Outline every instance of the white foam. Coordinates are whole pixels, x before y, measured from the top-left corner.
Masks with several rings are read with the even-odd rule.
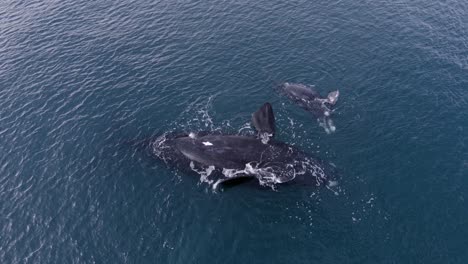
[[[213,185],[212,188],[213,190],[217,190],[218,185],[224,181],[222,179],[218,179]]]
[[[267,144],[269,141],[271,136],[272,138],[273,134],[270,134],[265,132],[260,134],[260,138],[263,144]]]
[[[195,167],[195,164],[192,160],[190,163],[190,167],[192,170],[200,175],[200,182],[205,182],[211,185],[214,181],[209,179],[209,177],[215,169],[215,167],[213,166],[208,166],[207,168],[199,170]]]
[[[336,131],[336,127],[335,127],[332,119],[328,119],[328,120],[327,122],[331,132],[335,132]]]
[[[250,122],[245,123],[240,129],[239,129],[237,134],[238,134],[240,135],[243,130],[250,129],[251,127]]]
[[[326,116],[327,117],[322,118],[318,118],[317,120],[319,124],[320,127],[324,128],[325,132],[328,134],[334,133],[336,130],[336,126],[335,128],[334,123],[332,119]]]

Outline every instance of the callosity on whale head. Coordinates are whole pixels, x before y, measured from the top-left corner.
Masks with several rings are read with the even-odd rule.
[[[335,105],[338,99],[339,95],[339,90],[335,90],[337,91],[330,92],[327,97],[328,103],[332,105]]]
[[[275,128],[275,122],[272,108],[269,103],[265,103],[252,117],[252,124],[257,129],[258,135],[254,136],[234,135],[205,132],[192,132],[188,134],[164,134],[152,143],[152,153],[158,158],[164,161],[169,165],[176,165],[180,168],[195,171],[201,175],[201,179],[215,187],[240,178],[256,178],[261,185],[274,188],[277,184],[294,183],[309,185],[319,185],[328,183],[328,176],[324,164],[293,146],[274,140]]]

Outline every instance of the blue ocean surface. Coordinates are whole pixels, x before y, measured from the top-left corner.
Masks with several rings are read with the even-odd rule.
[[[340,1],[274,0],[244,1],[147,1],[8,1],[0,3],[0,263],[468,263],[468,2],[458,0],[436,1]],[[197,175],[179,171],[154,158],[138,142],[149,144],[154,137],[168,131],[187,132],[205,130],[229,133],[252,129],[249,124],[252,113],[266,101],[273,104],[277,121],[277,140],[289,143],[335,167],[338,185],[332,188],[287,186],[276,188],[251,188],[241,184],[224,190],[214,190]],[[335,133],[327,134],[314,117],[275,92],[275,87],[285,81],[313,85],[323,94],[339,88],[340,96],[333,119],[336,127]]]

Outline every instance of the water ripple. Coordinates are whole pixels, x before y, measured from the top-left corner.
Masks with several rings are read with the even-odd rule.
[[[0,263],[35,263],[166,262],[170,263],[205,262],[308,262],[312,259],[329,263],[357,262],[436,261],[463,263],[467,256],[462,253],[467,239],[461,231],[466,217],[466,143],[464,137],[468,59],[467,4],[462,1],[431,2],[417,1],[367,1],[356,3],[341,1],[213,1],[124,1],[76,2],[66,1],[4,1],[0,3],[0,180]],[[245,125],[254,109],[266,100],[274,103],[278,121],[278,137],[325,159],[332,160],[343,174],[339,198],[328,192],[287,190],[267,193],[247,188],[235,188],[220,194],[198,185],[198,178],[178,174],[153,160],[131,142],[149,138],[164,131],[210,128],[236,132]],[[285,81],[315,84],[322,92],[339,88],[342,96],[336,119],[338,129],[334,136],[325,135],[310,116],[273,93],[273,86]]]

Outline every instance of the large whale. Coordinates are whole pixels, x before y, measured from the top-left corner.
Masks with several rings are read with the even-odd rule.
[[[209,183],[215,188],[220,184],[228,184],[241,179],[249,178],[258,180],[260,185],[275,188],[277,184],[297,183],[305,185],[321,185],[330,183],[328,166],[295,147],[274,139],[275,133],[275,119],[272,107],[269,103],[265,103],[261,108],[252,115],[252,123],[257,132],[256,136],[235,135],[205,132],[193,132],[186,134],[177,134],[171,133],[160,136],[151,144],[151,150],[154,155],[169,165],[176,165],[180,168],[193,170],[200,174],[202,181]]]
[[[334,111],[333,107],[334,107],[338,99],[339,95],[339,91],[338,90],[328,93],[327,97],[322,97],[318,91],[312,86],[307,86],[303,84],[295,83],[290,83],[286,82],[281,85],[279,89],[281,93],[304,109],[310,112],[319,120],[319,124],[325,129],[327,133],[334,132],[336,129],[331,118],[331,115]]]

